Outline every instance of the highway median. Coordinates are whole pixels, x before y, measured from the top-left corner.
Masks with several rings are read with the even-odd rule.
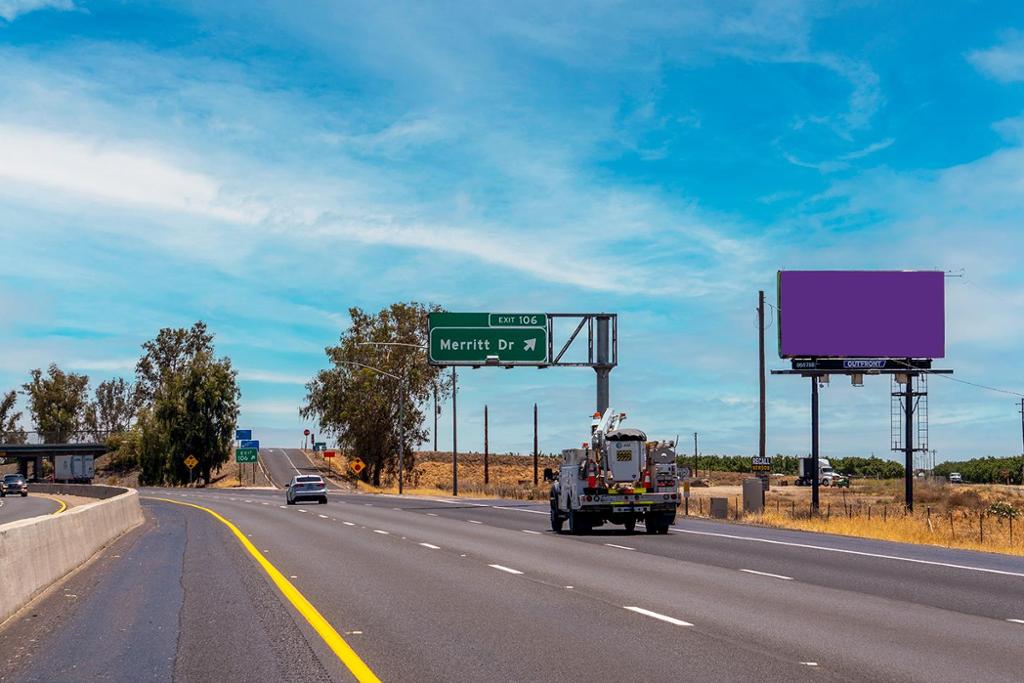
[[[136,490],[98,486],[76,486],[75,494],[95,498],[94,502],[70,508],[62,513],[19,520],[0,526],[0,591],[0,625],[39,594],[90,559],[94,554],[125,532],[144,521]]]

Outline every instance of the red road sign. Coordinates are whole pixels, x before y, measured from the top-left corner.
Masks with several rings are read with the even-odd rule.
[[[335,457],[335,451],[324,451],[323,453],[323,457],[326,458],[331,458]]]
[[[304,435],[307,436],[311,435],[310,434],[310,430],[309,429],[305,429],[304,431]]]

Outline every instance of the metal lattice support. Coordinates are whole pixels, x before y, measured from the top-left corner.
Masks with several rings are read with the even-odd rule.
[[[927,452],[929,448],[928,395],[928,383],[926,374],[921,374],[916,377],[916,389],[917,401],[916,412],[917,442],[915,450]]]
[[[892,451],[903,451],[903,436],[904,432],[903,423],[903,395],[901,384],[896,381],[896,375],[890,375],[891,385],[890,426],[890,442]]]
[[[927,374],[923,373],[907,379],[913,383],[913,410],[915,425],[913,450],[917,452],[927,452],[929,448],[928,389]],[[891,451],[902,453],[905,449],[905,403],[905,385],[897,381],[898,375],[892,375],[891,380],[890,428]],[[922,469],[929,469],[926,465]]]

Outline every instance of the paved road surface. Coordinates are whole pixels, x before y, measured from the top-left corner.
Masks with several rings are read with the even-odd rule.
[[[283,489],[295,474],[323,474],[320,470],[312,464],[303,451],[299,449],[264,448],[260,450],[259,456],[271,479],[276,486]],[[341,490],[339,486],[333,482],[328,481],[328,489]]]
[[[149,491],[142,493],[205,506],[230,519],[311,603],[381,679],[390,681],[743,680],[818,680],[1020,681],[1024,630],[1024,615],[1024,562],[1014,558],[691,520],[680,521],[668,536],[607,532],[579,538],[550,533],[543,505],[333,493],[329,505],[285,506],[280,491]],[[120,550],[75,577],[96,582],[69,600],[59,591],[36,610],[53,629],[40,635],[10,680],[81,680],[101,677],[120,680],[258,680],[287,680],[350,679],[345,668],[221,523],[205,511],[147,499],[148,525]],[[0,652],[10,652],[32,635],[24,618],[0,634]],[[116,653],[143,650],[146,656],[120,658]],[[112,611],[120,590],[132,593]]]
[[[60,509],[60,504],[54,499],[29,493],[29,496],[24,498],[19,495],[8,495],[0,499],[0,525],[17,520],[53,513]]]

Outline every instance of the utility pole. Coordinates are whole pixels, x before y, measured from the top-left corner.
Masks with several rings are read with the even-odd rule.
[[[1022,455],[1024,455],[1024,398],[1021,398],[1021,405],[1020,409],[1021,415],[1022,442]]]
[[[406,388],[404,382],[400,382],[399,427],[398,435],[399,441],[399,462],[398,489],[399,495],[404,495],[404,475],[405,471],[404,466],[405,444],[404,417],[404,409],[406,398]]]
[[[484,412],[484,481],[485,485],[489,484],[489,424],[488,407],[485,403]]]
[[[694,442],[693,465],[693,472],[692,476],[695,478],[697,477],[698,465],[698,432],[694,432]]]
[[[533,408],[533,480],[534,486],[538,486],[538,407],[536,402]]]
[[[759,443],[759,456],[762,458],[766,457],[766,389],[765,366],[765,330],[764,325],[765,299],[764,290],[759,290],[758,318],[759,342],[759,373],[760,407],[759,416],[760,420]]]
[[[458,463],[457,456],[458,452],[457,443],[457,375],[456,366],[452,366],[452,397],[453,401],[452,414],[453,435],[452,468],[453,496],[458,496]]]

